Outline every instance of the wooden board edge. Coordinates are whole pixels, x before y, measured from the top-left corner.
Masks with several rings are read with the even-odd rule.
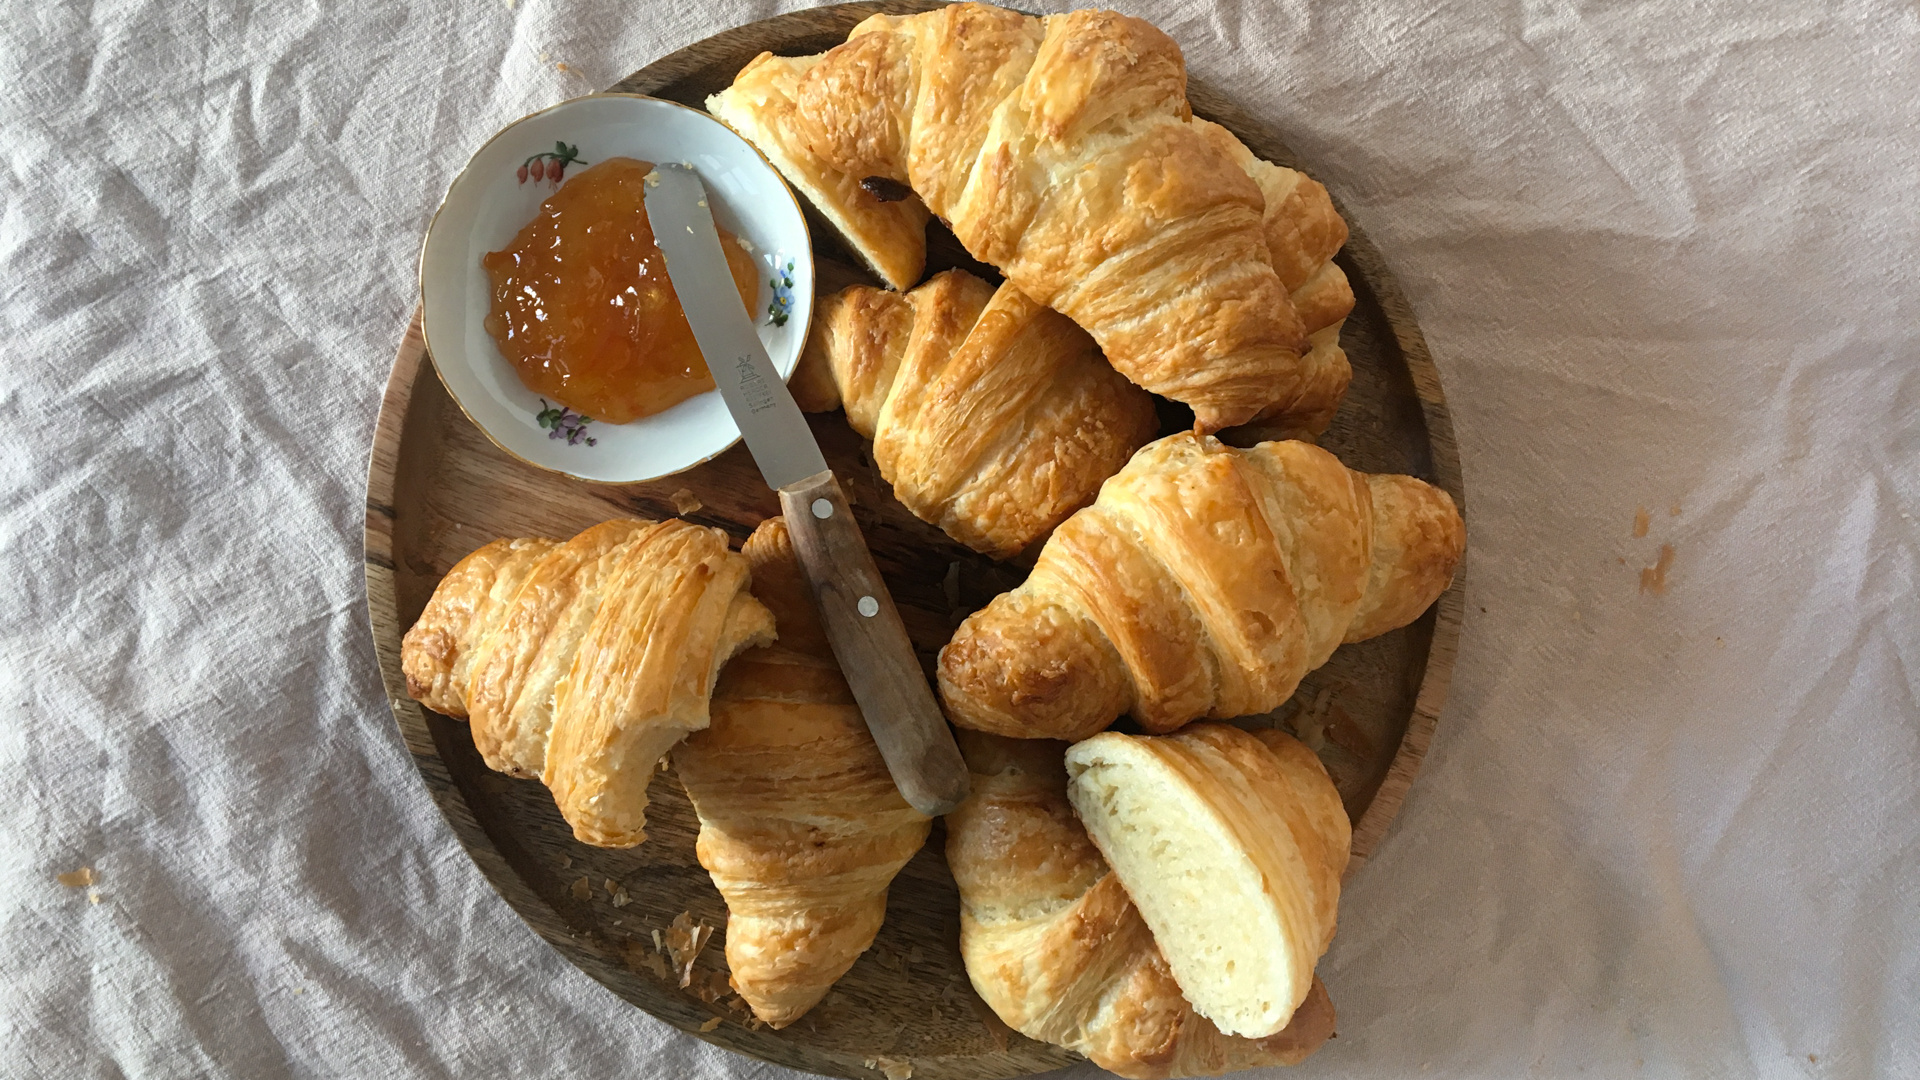
[[[365,518],[363,552],[367,565],[392,569],[393,541],[392,529],[395,518],[394,489],[405,420],[425,352],[420,309],[416,307],[404,332],[384,390],[370,450],[364,501]],[[388,686],[389,696],[393,697],[394,687]],[[376,644],[383,644],[375,632]]]
[[[717,56],[731,55],[746,49],[770,50],[804,35],[837,32],[843,35],[857,23],[875,14],[913,14],[946,6],[948,0],[852,0],[848,2],[789,12],[724,30],[653,61],[608,89],[617,92],[653,94],[680,81],[701,75]]]
[[[1353,829],[1350,859],[1343,881],[1350,880],[1368,863],[1398,814],[1426,757],[1450,688],[1464,598],[1464,575],[1457,573],[1453,582],[1436,603],[1435,625],[1426,666],[1406,732],[1379,788]]]
[[[1363,867],[1386,835],[1404,803],[1430,745],[1450,689],[1464,615],[1466,570],[1463,560],[1446,592],[1436,601],[1434,626],[1426,663],[1407,730],[1382,782],[1354,829],[1348,879]],[[1433,481],[1451,496],[1465,523],[1470,515],[1452,422],[1438,371],[1410,305],[1380,253],[1343,206],[1339,210],[1349,222],[1350,234],[1343,256],[1359,271],[1357,277],[1379,305],[1410,375],[1421,407],[1433,460]]]

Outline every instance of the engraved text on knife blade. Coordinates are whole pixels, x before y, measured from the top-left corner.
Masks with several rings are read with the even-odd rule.
[[[739,374],[739,388],[742,398],[750,413],[756,414],[773,407],[774,403],[773,393],[765,380],[756,369],[753,357],[746,354],[736,356],[736,370]]]

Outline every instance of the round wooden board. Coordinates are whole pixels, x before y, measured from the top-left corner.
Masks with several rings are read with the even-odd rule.
[[[630,851],[596,849],[575,842],[543,785],[494,774],[483,765],[463,724],[423,710],[406,697],[399,665],[401,638],[454,561],[499,536],[564,536],[612,516],[671,516],[683,490],[703,504],[684,518],[726,529],[738,541],[779,508],[742,446],[686,474],[638,486],[594,486],[535,469],[498,450],[465,418],[430,371],[416,318],[401,344],[384,397],[372,451],[366,503],[366,569],[372,630],[392,710],[421,775],[467,851],[510,904],[560,953],[621,996],[675,1026],[721,1046],[782,1065],[843,1077],[878,1077],[865,1061],[882,1056],[911,1060],[916,1080],[994,1080],[1058,1069],[1076,1057],[1008,1031],[973,994],[957,951],[958,901],[943,859],[941,828],[893,883],[885,924],[872,947],[814,1010],[783,1032],[752,1024],[736,1009],[710,1003],[652,971],[653,935],[684,912],[719,929],[697,963],[708,983],[724,977],[724,904],[693,856],[697,820],[671,771],[653,782],[648,842]],[[1286,726],[1318,748],[1355,822],[1353,870],[1363,864],[1398,809],[1428,744],[1448,684],[1461,612],[1459,579],[1433,609],[1407,629],[1340,650],[1275,714],[1246,721]],[[1321,442],[1354,468],[1423,476],[1465,504],[1451,427],[1438,378],[1411,313],[1376,251],[1356,228],[1340,258],[1359,300],[1342,336],[1356,376],[1338,417]],[[1019,582],[1024,570],[974,554],[905,512],[880,480],[861,441],[837,413],[810,418],[822,448],[856,500],[856,513],[924,661],[929,664],[959,618],[943,583],[958,563],[961,614]],[[727,31],[652,63],[614,88],[699,105],[760,50],[800,55],[825,51],[870,13],[926,10],[933,2],[852,3],[789,14]],[[1276,136],[1198,82],[1189,89],[1195,112],[1227,126],[1263,158],[1298,165]],[[971,262],[936,222],[928,271]],[[831,230],[816,220],[813,233],[829,258]],[[615,908],[608,881],[623,887],[631,902]]]

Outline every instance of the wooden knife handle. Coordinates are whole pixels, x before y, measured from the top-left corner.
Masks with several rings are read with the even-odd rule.
[[[950,812],[968,795],[968,770],[917,659],[902,620],[879,573],[838,482],[829,469],[778,491],[787,525],[804,576],[816,599],[826,636],[892,776],[907,803],[932,817]]]

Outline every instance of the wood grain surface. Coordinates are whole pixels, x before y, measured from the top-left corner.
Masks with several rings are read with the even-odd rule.
[[[553,947],[616,993],[670,1024],[728,1049],[791,1067],[842,1077],[878,1078],[887,1060],[910,1062],[917,1080],[995,1080],[1061,1068],[1075,1056],[1009,1032],[973,994],[958,954],[958,898],[943,860],[941,828],[895,880],[884,925],[873,946],[812,1012],[782,1032],[756,1024],[725,999],[724,904],[693,856],[697,819],[671,771],[655,776],[647,843],[621,852],[576,844],[543,785],[493,773],[482,764],[464,724],[423,710],[406,698],[399,666],[400,639],[453,562],[496,536],[566,536],[610,516],[673,516],[726,529],[738,542],[781,508],[741,446],[681,475],[632,486],[592,486],[537,469],[501,452],[465,418],[430,371],[416,316],[400,345],[378,418],[366,495],[366,569],[371,627],[393,713],[419,771],[461,842],[499,892]],[[1244,720],[1293,730],[1320,752],[1354,821],[1352,876],[1382,838],[1415,775],[1446,694],[1461,614],[1461,580],[1431,610],[1406,629],[1339,650],[1275,714]],[[1354,366],[1354,382],[1323,444],[1356,469],[1417,475],[1443,486],[1466,509],[1450,422],[1438,378],[1411,312],[1376,250],[1357,228],[1339,258],[1359,299],[1341,340]],[[1024,569],[972,553],[906,512],[880,479],[864,444],[836,413],[810,417],[926,669],[961,618],[1022,579]],[[699,105],[763,49],[796,56],[824,51],[869,13],[924,11],[935,3],[912,1],[846,4],[785,15],[725,32],[650,64],[614,88]],[[1189,89],[1195,112],[1227,126],[1264,158],[1298,167],[1280,139],[1217,92],[1197,83]],[[717,929],[684,989],[653,944],[682,913]],[[991,277],[935,225],[927,272],[959,264]],[[821,255],[836,256],[830,228],[812,221]],[[1188,422],[1178,407],[1167,408],[1170,429]]]

